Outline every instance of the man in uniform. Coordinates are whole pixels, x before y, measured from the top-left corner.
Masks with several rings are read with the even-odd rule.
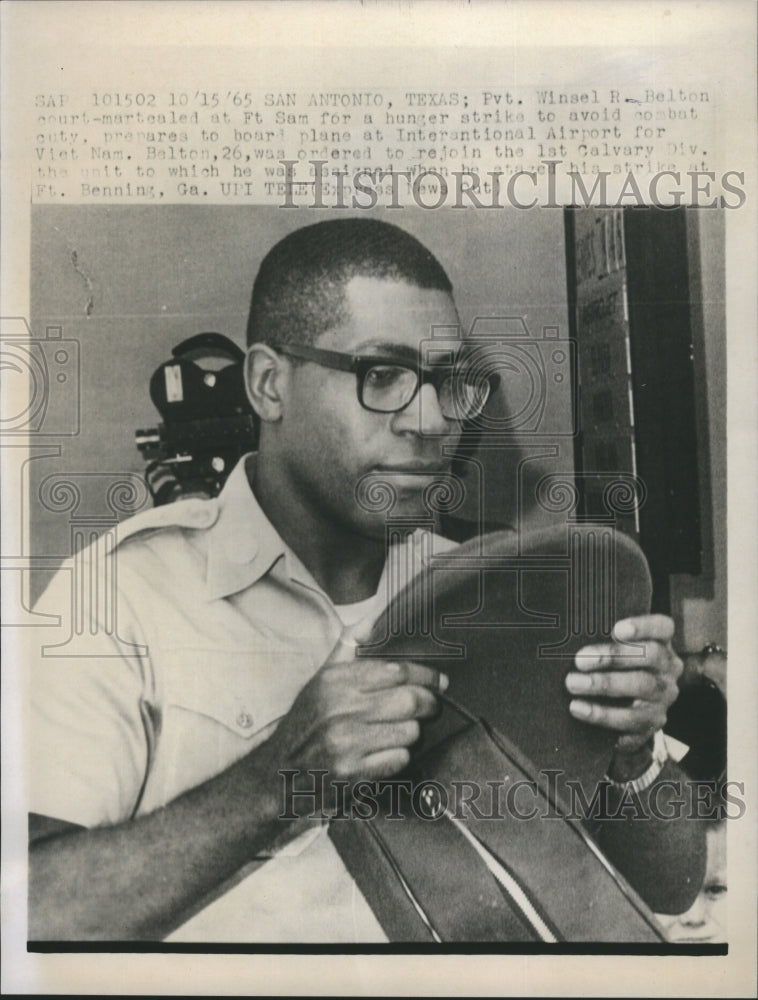
[[[283,819],[281,771],[322,771],[345,781],[390,777],[406,766],[422,720],[434,714],[447,678],[425,664],[354,658],[348,635],[363,634],[385,605],[400,567],[418,567],[422,546],[414,533],[387,551],[384,515],[361,498],[361,484],[387,479],[395,492],[394,514],[419,519],[424,489],[446,473],[464,419],[478,415],[487,391],[452,362],[448,371],[419,367],[419,346],[434,328],[460,326],[448,277],[428,249],[398,227],[367,219],[348,219],[311,225],[284,238],[265,258],[255,282],[248,328],[247,391],[260,420],[260,450],[238,463],[217,500],[187,500],[140,514],[124,524],[109,551],[96,546],[81,557],[103,582],[117,572],[118,594],[115,622],[104,621],[102,607],[83,609],[110,638],[109,654],[37,661],[33,675],[30,939],[162,939],[183,925],[196,940],[384,941],[381,929],[322,830]],[[650,748],[675,694],[681,664],[671,648],[672,623],[659,615],[617,623],[615,638],[644,644],[644,655],[626,659],[616,643],[583,651],[567,680],[570,711],[578,718],[619,733],[610,777],[650,784],[662,767]],[[69,599],[66,569],[52,582],[41,605],[59,613]],[[703,861],[695,849],[690,874],[696,895]],[[433,535],[433,552],[453,545]]]

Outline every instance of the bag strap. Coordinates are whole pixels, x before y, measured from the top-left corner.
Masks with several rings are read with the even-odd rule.
[[[635,891],[606,857],[579,819],[571,815],[571,809],[559,794],[556,788],[551,788],[532,762],[482,717],[477,716],[447,694],[439,694],[438,699],[472,724],[481,728],[486,736],[505,757],[530,776],[556,813],[582,841],[587,850],[591,852],[603,866],[631,905],[656,933],[660,935],[660,928],[649,916],[648,908],[642,902]],[[462,831],[473,837],[470,831],[454,817],[450,817]],[[502,869],[501,863],[496,860],[496,864]],[[531,917],[525,913],[531,923]],[[486,845],[481,845],[486,852]]]

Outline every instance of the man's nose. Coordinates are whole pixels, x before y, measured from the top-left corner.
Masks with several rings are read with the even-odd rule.
[[[438,436],[450,436],[458,433],[459,425],[457,421],[446,419],[442,412],[437,391],[431,383],[425,383],[419,389],[415,397],[406,408],[394,415],[394,428],[397,433],[414,432],[421,435]]]

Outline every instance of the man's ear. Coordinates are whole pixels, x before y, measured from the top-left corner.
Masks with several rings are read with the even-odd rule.
[[[277,422],[282,416],[282,390],[285,373],[281,356],[265,344],[258,343],[250,346],[245,359],[245,386],[250,403],[263,422]]]

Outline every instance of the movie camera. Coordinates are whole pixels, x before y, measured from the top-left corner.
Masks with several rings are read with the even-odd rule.
[[[187,496],[213,497],[217,495],[236,462],[243,454],[256,448],[258,433],[257,420],[246,395],[243,372],[244,352],[230,339],[216,332],[202,332],[185,340],[173,349],[171,359],[161,364],[152,375],[149,388],[152,401],[163,419],[156,427],[136,430],[135,437],[137,448],[148,463],[144,474],[156,507]]]

